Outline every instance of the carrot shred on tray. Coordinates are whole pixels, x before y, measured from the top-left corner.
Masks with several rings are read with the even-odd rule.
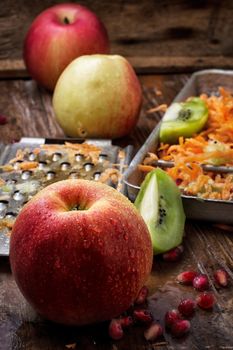
[[[163,160],[173,162],[175,166],[165,169],[174,180],[184,194],[196,196],[204,198],[222,200],[233,200],[233,173],[225,173],[208,172],[202,169],[202,164],[229,166],[233,166],[233,97],[231,93],[220,86],[218,95],[210,95],[203,94],[199,97],[206,103],[209,111],[208,120],[205,129],[192,137],[188,138],[180,137],[178,144],[169,145],[161,143],[158,148],[155,157],[148,155],[140,168],[144,172],[150,171],[156,157]]]

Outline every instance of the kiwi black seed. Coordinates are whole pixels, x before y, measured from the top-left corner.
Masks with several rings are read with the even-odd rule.
[[[201,131],[205,125],[208,118],[208,109],[206,104],[201,98],[195,97],[186,102],[180,103],[174,103],[169,107],[162,120],[160,127],[160,141],[166,143],[177,143],[180,136],[189,137],[196,133]]]
[[[182,201],[179,190],[175,183],[166,172],[158,168],[148,173],[142,184],[135,202],[135,205],[141,214],[148,227],[151,237],[154,251],[154,255],[165,252],[181,244],[183,236],[184,230],[185,216],[183,208]]]
[[[186,121],[190,119],[192,115],[192,111],[189,109],[181,109],[178,114],[177,120],[178,119],[184,121]]]

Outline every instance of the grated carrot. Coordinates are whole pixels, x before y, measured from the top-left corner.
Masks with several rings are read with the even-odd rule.
[[[179,186],[183,193],[198,196],[204,198],[226,200],[233,200],[233,174],[218,174],[204,171],[200,164],[205,164],[233,166],[233,97],[231,93],[222,87],[220,87],[218,96],[213,95],[209,96],[205,94],[201,94],[200,98],[206,103],[209,111],[208,119],[206,127],[202,132],[189,138],[180,137],[178,144],[169,145],[161,143],[158,148],[156,156],[160,159],[174,162],[174,167],[165,169]],[[142,171],[150,171],[150,165],[154,164],[152,155],[145,157],[144,168],[141,168]]]

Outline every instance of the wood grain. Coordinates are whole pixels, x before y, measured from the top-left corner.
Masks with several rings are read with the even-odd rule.
[[[207,69],[212,69],[219,68],[229,70],[233,69],[233,61],[232,57],[225,57],[221,56],[213,57],[176,57],[174,61],[174,57],[148,56],[150,57],[140,56],[134,56],[125,58],[131,63],[137,74],[157,74],[174,72],[178,73],[193,72],[198,70]],[[12,60],[6,59],[8,60],[0,60],[0,78],[29,78],[30,74],[28,72],[22,59]]]
[[[107,28],[111,44],[111,53],[120,54],[127,57],[136,57],[135,66],[150,68],[155,72],[168,71],[181,71],[182,66],[186,71],[196,69],[211,67],[228,68],[233,66],[232,60],[233,52],[232,38],[233,24],[232,14],[233,10],[233,2],[228,0],[206,0],[202,1],[168,0],[156,1],[151,0],[137,1],[124,0],[115,2],[92,0],[80,0],[79,3],[87,6],[99,16]],[[49,0],[37,1],[21,0],[17,1],[11,0],[6,0],[0,8],[0,41],[1,45],[0,60],[15,59],[22,59],[23,40],[30,25],[35,17],[43,10],[56,3],[63,2]]]

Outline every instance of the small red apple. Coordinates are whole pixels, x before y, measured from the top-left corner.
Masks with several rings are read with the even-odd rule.
[[[85,7],[78,4],[65,3],[53,6],[42,12],[33,22],[26,36],[24,43],[24,58],[26,66],[31,76],[40,84],[49,90],[53,90],[58,78],[66,66],[74,59],[84,54],[109,53],[109,42],[107,32],[103,24],[94,13]]]
[[[122,137],[130,133],[135,126],[139,116],[142,100],[142,93],[140,83],[135,73],[133,68],[127,59],[119,55],[109,55],[98,54],[94,55],[85,55],[74,60],[67,66],[59,78],[54,91],[53,100],[53,105],[56,117],[60,125],[68,136],[75,137],[100,138],[117,138]]]
[[[27,203],[19,214],[14,225],[10,242],[10,261],[13,274],[18,285],[23,295],[41,315],[48,319],[59,323],[71,325],[81,325],[113,319],[131,306],[148,277],[152,266],[152,244],[148,230],[142,218],[132,203],[124,196],[109,186],[92,181],[84,180],[66,180],[58,182],[47,187],[40,192]]]

